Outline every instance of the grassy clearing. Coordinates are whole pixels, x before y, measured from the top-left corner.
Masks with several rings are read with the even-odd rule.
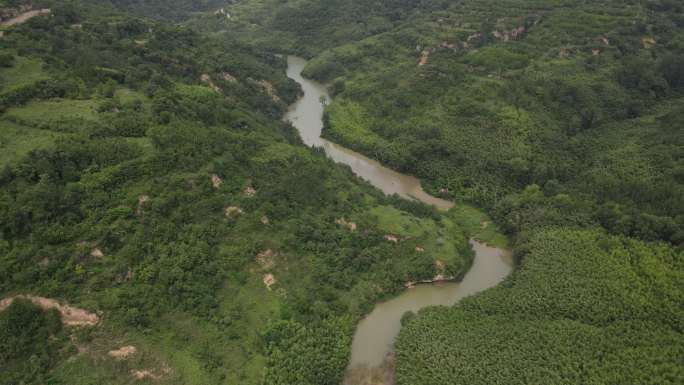
[[[47,79],[49,76],[43,69],[43,64],[40,60],[18,56],[17,55],[13,66],[8,68],[0,68],[0,84],[2,87],[2,92],[6,92],[19,87],[34,83],[38,81]]]
[[[129,103],[138,100],[145,102],[149,102],[151,99],[144,94],[127,88],[120,88],[115,91],[114,98],[118,100],[122,103]]]
[[[297,155],[306,156],[306,151],[302,149],[283,143],[272,143],[267,146],[258,154],[252,160],[262,165],[266,165],[273,162],[275,164],[280,163],[284,164],[291,157]]]
[[[364,148],[371,148],[378,145],[382,140],[377,134],[370,130],[370,118],[365,110],[357,103],[345,101],[341,102],[338,101],[331,104],[327,109],[330,119],[328,134],[343,143],[354,143]]]
[[[427,254],[446,263],[460,263],[462,259],[461,253],[458,251],[463,249],[462,240],[464,240],[460,226],[449,218],[443,217],[439,222],[432,219],[418,218],[407,213],[390,206],[379,206],[370,210],[370,215],[377,220],[378,228],[392,235],[415,242],[417,246],[423,248]]]
[[[134,144],[138,146],[147,154],[152,154],[154,149],[154,146],[150,138],[146,137],[141,137],[139,138],[123,138],[129,143]]]
[[[67,123],[82,122],[96,122],[99,118],[96,111],[97,101],[93,100],[85,100],[55,99],[54,100],[33,102],[21,107],[10,108],[6,113],[7,117],[12,120],[28,126],[52,129],[63,131],[62,126]]]
[[[11,120],[33,127],[37,127],[53,129],[59,129],[63,125],[70,122],[97,122],[102,118],[96,109],[104,99],[91,98],[86,100],[68,99],[56,99],[40,101],[34,101],[20,107],[14,107],[7,110],[6,115]],[[143,102],[143,107],[148,107],[149,98],[141,93],[124,88],[116,89],[114,96],[114,100],[121,104],[127,104],[132,102],[138,100]]]
[[[279,306],[277,295],[264,287],[259,275],[255,274],[244,284],[228,284],[218,295],[225,299],[221,302],[220,310],[213,321],[201,320],[187,313],[175,312],[161,316],[153,328],[136,331],[120,337],[116,332],[103,327],[82,333],[76,339],[80,352],[61,364],[54,372],[55,378],[74,385],[97,384],[138,384],[130,372],[134,370],[147,370],[161,377],[153,383],[167,384],[200,385],[218,383],[258,383],[262,377],[265,359],[260,353],[258,331],[264,328],[268,320],[274,318]],[[108,356],[107,352],[128,345],[136,346],[138,352],[125,360],[117,360]],[[164,368],[173,368],[167,373]]]
[[[131,334],[124,336],[105,326],[92,329],[73,330],[72,339],[74,343],[72,349],[77,349],[78,353],[73,355],[54,369],[53,374],[58,383],[68,383],[73,385],[108,384],[131,384],[138,383],[131,374],[131,370],[148,370],[160,372],[163,364],[157,357],[161,356],[152,345],[146,342],[144,337]],[[107,352],[129,345],[135,346],[138,351],[125,359],[115,359],[109,356]],[[163,379],[160,383],[174,383],[173,374]]]
[[[468,236],[491,246],[505,248],[509,248],[509,242],[506,236],[501,233],[496,225],[487,214],[472,206],[465,204],[459,204],[450,210],[447,216],[459,225],[468,235]]]
[[[55,139],[63,134],[60,134],[44,130],[27,127],[7,121],[0,121],[0,168],[5,166],[20,159],[32,150],[46,147],[53,143]]]
[[[241,285],[237,282],[230,283],[224,290],[224,300],[221,304],[221,315],[231,323],[241,325],[231,330],[240,330],[248,335],[234,335],[228,336],[229,341],[227,345],[227,349],[223,352],[225,365],[228,369],[227,378],[231,379],[230,383],[257,383],[262,377],[266,358],[262,356],[258,346],[259,330],[266,330],[266,325],[270,319],[278,319],[280,304],[276,292],[267,290],[263,283],[261,274],[253,274],[245,285]]]

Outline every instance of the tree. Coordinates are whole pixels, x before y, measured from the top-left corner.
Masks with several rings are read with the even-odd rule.
[[[684,88],[684,55],[668,55],[661,61],[660,66],[660,70],[667,81],[672,88],[677,89]]]
[[[13,54],[7,53],[1,53],[0,56],[0,67],[6,67],[4,68],[12,67],[14,64],[15,59]]]

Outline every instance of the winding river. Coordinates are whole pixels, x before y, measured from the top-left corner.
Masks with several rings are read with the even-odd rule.
[[[461,282],[448,282],[420,285],[405,291],[396,298],[376,305],[373,311],[360,322],[355,333],[346,384],[392,382],[383,377],[386,371],[382,369],[387,363],[388,354],[392,351],[393,342],[400,330],[400,320],[405,311],[416,311],[423,307],[435,305],[452,305],[462,298],[494,286],[503,280],[512,270],[512,258],[507,251],[493,247],[471,240],[475,255],[473,265]],[[454,206],[453,202],[434,197],[426,193],[422,188],[419,180],[384,167],[376,161],[322,138],[324,104],[320,102],[331,100],[326,88],[321,84],[301,76],[307,60],[288,55],[287,76],[300,84],[304,92],[304,96],[291,106],[285,117],[298,130],[303,141],[308,146],[322,147],[327,155],[336,162],[348,165],[356,175],[367,181],[387,194],[397,194],[408,199],[415,199],[434,206],[442,210],[447,210]],[[380,377],[370,380],[371,376]]]

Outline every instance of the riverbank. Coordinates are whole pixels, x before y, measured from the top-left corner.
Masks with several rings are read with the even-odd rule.
[[[352,345],[352,351],[345,384],[385,383],[394,376],[386,369],[394,366],[387,364],[386,358],[392,352],[394,340],[401,329],[401,318],[409,311],[415,312],[425,307],[438,305],[451,306],[464,297],[497,285],[511,272],[513,266],[510,252],[478,241],[486,240],[503,247],[507,245],[506,238],[498,232],[487,216],[470,207],[455,208],[453,202],[432,196],[425,192],[417,178],[396,172],[367,157],[322,138],[323,116],[325,106],[330,99],[327,89],[321,84],[303,77],[301,73],[307,63],[304,59],[288,56],[287,76],[299,83],[304,91],[302,98],[291,106],[285,118],[298,130],[304,143],[311,147],[321,147],[332,160],[349,166],[354,173],[388,195],[395,194],[409,200],[416,200],[435,207],[443,212],[444,216],[452,219],[461,215],[460,224],[473,238],[470,242],[475,254],[472,266],[459,282],[453,282],[448,275],[439,275],[418,285],[408,282],[406,290],[395,298],[379,304],[357,326]]]
[[[388,195],[396,194],[408,200],[416,200],[436,207],[441,210],[448,210],[455,206],[453,202],[435,197],[424,191],[419,180],[414,177],[400,173],[385,167],[376,161],[356,152],[322,138],[324,104],[320,101],[329,101],[331,98],[325,86],[317,82],[303,77],[302,72],[308,62],[303,58],[288,56],[288,63],[287,76],[300,84],[304,92],[304,96],[291,106],[284,119],[291,122],[299,132],[304,143],[311,147],[321,147],[332,160],[349,166],[356,175],[365,180]]]

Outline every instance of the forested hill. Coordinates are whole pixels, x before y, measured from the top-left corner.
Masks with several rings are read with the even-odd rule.
[[[317,151],[304,147],[294,129],[280,119],[301,90],[285,76],[286,61],[279,54],[296,53],[312,59],[304,74],[328,83],[336,98],[327,108],[325,136],[422,179],[425,188],[439,196],[482,206],[513,240],[518,269],[498,287],[450,308],[433,308],[406,317],[396,347],[396,380],[399,385],[521,383],[684,383],[684,329],[684,6],[677,0],[312,0],[172,1],[0,0],[0,290],[0,384],[226,384],[339,385],[347,366],[354,327],[374,304],[403,290],[406,282],[465,273],[473,259],[463,224],[478,227],[460,206],[448,213],[381,194]]]
[[[502,285],[487,292],[467,299],[454,308],[427,309],[404,327],[397,342],[397,384],[442,384],[625,384],[680,384],[684,378],[683,303],[684,255],[662,244],[651,244],[586,230],[553,229],[536,233],[530,243],[531,252],[520,269]]]
[[[143,16],[167,21],[180,22],[189,18],[196,14],[203,12],[216,11],[226,4],[230,4],[234,1],[226,0],[97,0],[98,2],[119,8],[137,16]]]
[[[248,43],[269,48],[279,47],[312,58],[304,74],[330,84],[335,97],[327,110],[325,136],[395,168],[418,176],[432,193],[485,207],[513,239],[520,270],[501,287],[453,309],[431,309],[407,323],[398,343],[397,382],[406,385],[445,383],[682,383],[682,335],[684,214],[684,6],[680,1],[480,0],[444,1],[287,1],[250,0],[227,8],[232,18],[203,17],[191,24],[228,33]],[[299,22],[286,24],[294,16]]]
[[[224,7],[230,17],[225,14],[197,14],[187,22],[193,28],[209,31],[220,31],[225,30],[245,41],[279,51],[287,50],[306,57],[311,57],[326,49],[350,42],[359,41],[367,37],[390,31],[403,22],[446,8],[452,2],[445,0],[387,0],[375,1],[341,0],[332,1],[314,0],[281,1],[277,0],[245,0],[228,4]]]
[[[438,2],[382,2],[372,5],[352,0],[338,4],[314,0],[280,5],[266,1],[249,1],[227,8],[235,16],[228,20],[209,17],[201,20],[244,40],[267,47],[280,45],[315,57],[306,70],[307,75],[331,83],[336,98],[328,110],[326,134],[329,138],[372,156],[391,167],[420,176],[434,194],[444,190],[449,197],[471,201],[490,208],[512,235],[546,225],[601,226],[613,233],[680,244],[684,241],[683,123],[680,118],[684,97],[684,5],[667,0],[642,2],[604,1],[590,3],[582,1],[543,2],[526,0]],[[285,26],[280,18],[311,11],[303,22]],[[338,35],[332,31],[341,19],[352,32]],[[389,9],[395,9],[400,15],[392,18]]]
[[[321,153],[304,147],[294,129],[280,120],[286,108],[300,93],[298,86],[285,76],[285,59],[225,35],[211,36],[174,24],[147,19],[118,8],[87,1],[35,1],[32,5],[3,1],[3,16],[27,15],[23,22],[1,26],[0,58],[0,384],[339,384],[347,364],[354,325],[376,302],[403,289],[405,283],[444,274],[461,275],[473,259],[464,233],[452,218],[423,205],[387,197],[354,177],[349,170],[335,165]]]

